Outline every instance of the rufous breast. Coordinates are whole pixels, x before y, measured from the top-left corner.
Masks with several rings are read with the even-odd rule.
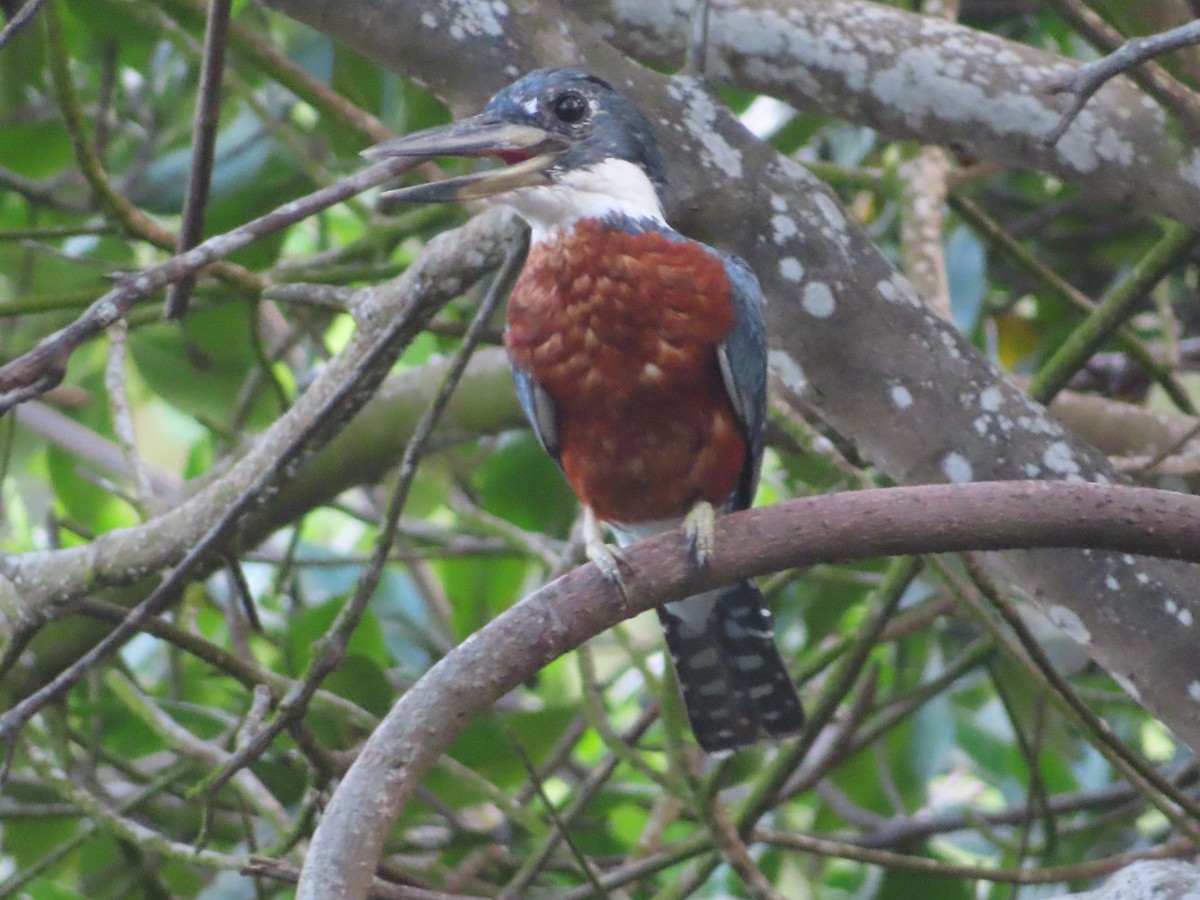
[[[532,375],[554,400],[562,467],[575,493],[605,521],[632,523],[683,516],[698,499],[722,505],[732,493],[746,459],[746,443],[721,376],[716,349],[735,324],[730,285],[722,260],[702,245],[660,231],[616,228],[599,219],[583,220],[534,245],[509,300],[506,343],[513,365]]]

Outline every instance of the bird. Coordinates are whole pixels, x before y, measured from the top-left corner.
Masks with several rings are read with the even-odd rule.
[[[621,91],[580,67],[533,70],[494,95],[478,115],[387,141],[363,151],[366,157],[479,157],[497,159],[503,166],[386,192],[385,202],[448,202],[487,199],[510,206],[530,227],[529,249],[508,301],[504,338],[520,402],[542,447],[554,458],[581,503],[586,554],[609,580],[621,586],[622,546],[682,526],[695,564],[705,566],[713,553],[715,515],[751,506],[760,474],[766,417],[767,355],[762,290],[744,261],[675,232],[664,217],[665,166],[647,118]],[[771,614],[757,585],[748,580],[662,605],[657,610],[693,734],[704,751],[723,754],[762,740],[793,736],[805,725],[802,705],[776,645]],[[617,548],[604,542],[604,526],[617,538]]]

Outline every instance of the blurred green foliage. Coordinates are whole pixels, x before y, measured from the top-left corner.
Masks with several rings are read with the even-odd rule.
[[[363,572],[392,483],[362,485],[291,523],[259,548],[239,547],[246,588],[264,628],[249,631],[234,580],[222,570],[190,588],[165,621],[213,651],[143,634],[26,732],[112,814],[101,819],[80,808],[79,797],[42,777],[19,746],[0,811],[0,890],[31,898],[290,896],[289,885],[199,863],[188,856],[202,829],[201,803],[188,792],[216,767],[174,738],[166,720],[226,753],[253,710],[253,692],[221,654],[292,679],[300,676]],[[1084,734],[1050,707],[1044,685],[997,650],[929,697],[922,694],[986,629],[955,603],[956,588],[929,570],[909,587],[896,621],[867,658],[875,693],[862,715],[870,740],[848,744],[817,786],[777,800],[771,825],[853,843],[879,825],[963,811],[958,826],[899,839],[888,849],[947,864],[1031,868],[1079,862],[1146,846],[1162,836],[1153,817],[1108,816],[1101,801],[1047,828],[1046,796],[1102,791],[1115,775]],[[577,509],[569,491],[530,433],[466,434],[426,457],[402,522],[398,556],[299,732],[286,732],[248,772],[304,836],[340,762],[399,693],[453,646],[542,583],[568,548]],[[600,683],[587,686],[574,659],[560,660],[466,728],[393,830],[388,872],[447,893],[495,892],[556,832],[521,756],[531,760],[544,791],[562,811],[611,757],[613,735],[631,727],[655,699],[663,659],[655,622],[646,616],[592,642]],[[287,407],[347,336],[347,317],[316,306],[268,301],[236,281],[205,275],[184,323],[161,323],[155,297],[132,313],[123,387],[144,465],[172,481],[212,477]],[[51,86],[42,23],[37,20],[0,52],[0,358],[11,359],[80,314],[118,275],[165,257],[127,223],[108,220],[93,207]],[[115,188],[167,229],[177,230],[190,158],[202,22],[190,1],[53,0],[64,24],[71,72],[93,143]],[[110,347],[101,339],[74,354],[65,383],[45,401],[89,431],[83,450],[11,416],[0,422],[1,548],[15,554],[75,545],[150,516],[131,476],[99,461],[117,436],[105,375]],[[358,167],[357,151],[370,142],[358,123],[321,113],[319,96],[287,88],[281,66],[237,48],[230,51],[206,234],[237,226]],[[986,169],[958,159],[956,191],[977,201],[1023,248],[1089,296],[1098,296],[1140,257],[1158,230],[1134,208],[1096,200],[1039,174]],[[568,822],[573,848],[610,870],[706,834],[703,784],[682,779],[685,762],[656,720]],[[1018,375],[1032,372],[1079,322],[1079,312],[1048,296],[1022,259],[995,250],[969,224],[951,215],[944,246],[954,321],[995,362]],[[383,220],[366,200],[343,204],[251,246],[233,261],[275,281],[360,286],[405,269],[430,235],[462,219],[449,208]],[[893,261],[901,258],[901,165],[919,149],[847,122],[788,112],[769,139],[814,166]],[[830,688],[826,676],[869,615],[885,563],[871,561],[784,574],[765,581],[776,606],[780,641],[813,702]],[[236,4],[235,23],[397,133],[447,121],[447,111],[426,93],[316,34],[251,4]],[[784,897],[879,898],[1010,896],[1008,887],[950,871],[937,874],[755,844],[754,859]],[[774,423],[761,500],[853,488],[875,477],[814,426],[781,413]],[[293,866],[300,858],[260,804],[227,786],[211,801],[205,848],[239,858],[277,850]],[[1104,675],[1084,666],[1070,675],[1130,745],[1166,763],[1179,751]],[[1167,279],[1134,327],[1145,340],[1177,342],[1197,329],[1192,271]],[[694,896],[744,896],[748,888],[732,866],[713,862],[711,841],[629,885],[629,897],[649,897],[679,882],[693,861],[712,870]],[[100,631],[82,609],[58,608],[28,652],[42,676],[62,668]],[[782,758],[775,748],[756,748],[704,772],[734,810]],[[1045,10],[970,23],[1059,53],[1079,48],[1072,32]],[[455,348],[475,297],[458,299],[402,357],[399,368],[416,372]],[[565,843],[550,853],[532,883],[547,892],[587,883]],[[163,719],[149,724],[113,689],[105,671],[129,677]],[[607,729],[584,712],[587,688],[603,693]],[[136,840],[113,824],[118,815],[153,831],[159,841]],[[130,605],[139,595],[107,590],[91,600]],[[988,822],[985,815],[1029,804],[1029,816]],[[759,98],[727,91],[732,107],[748,112]],[[29,686],[13,678],[4,689],[6,705]],[[1020,743],[1034,747],[1035,777]]]

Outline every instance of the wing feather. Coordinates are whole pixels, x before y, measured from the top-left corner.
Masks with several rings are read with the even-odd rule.
[[[731,282],[731,301],[734,307],[734,325],[732,331],[718,347],[718,355],[723,381],[748,444],[747,460],[731,503],[734,509],[748,508],[752,503],[760,472],[765,438],[767,387],[767,346],[762,291],[752,270],[739,258],[724,255],[726,272]]]
[[[553,400],[549,394],[534,378],[531,374],[514,366],[512,370],[518,399],[533,430],[542,446],[555,461],[561,465],[561,449],[559,441],[557,425],[557,416]]]

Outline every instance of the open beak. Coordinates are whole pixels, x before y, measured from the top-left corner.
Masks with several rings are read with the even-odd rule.
[[[569,142],[564,138],[538,128],[477,116],[443,126],[430,129],[380,143],[365,150],[362,155],[370,160],[397,157],[427,158],[445,156],[470,157],[496,157],[509,164],[504,168],[482,171],[455,178],[384,192],[379,199],[388,206],[401,202],[449,202],[479,199],[523,187],[551,184],[548,169],[562,151],[569,147]]]

